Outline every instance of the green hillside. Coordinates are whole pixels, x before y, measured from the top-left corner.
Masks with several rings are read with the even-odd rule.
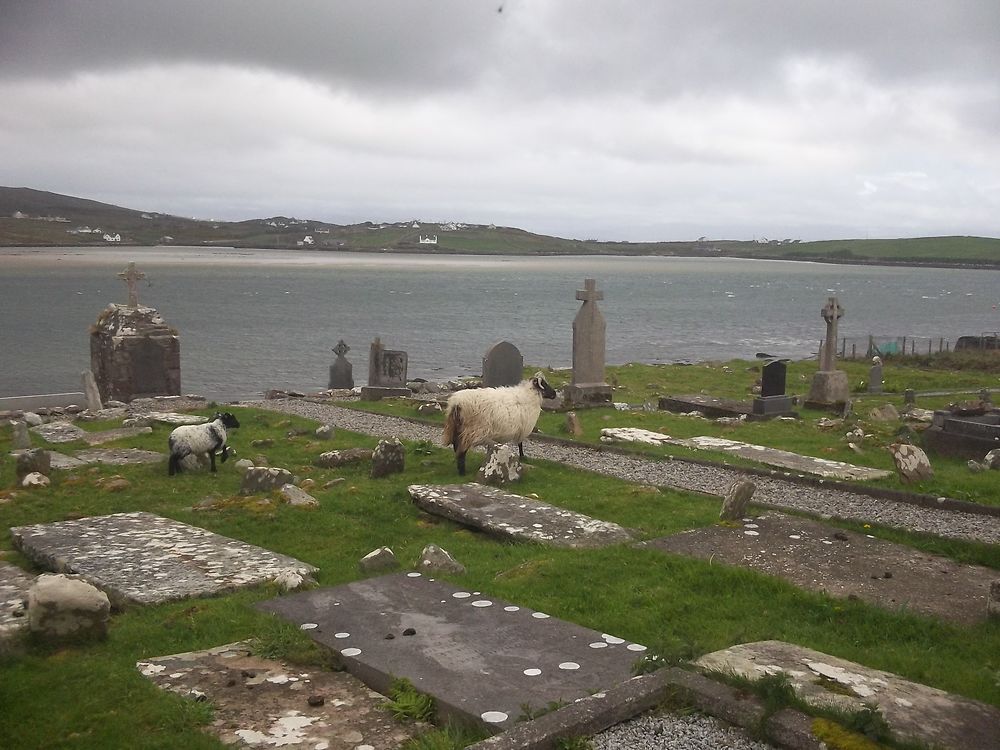
[[[515,228],[455,223],[398,222],[343,225],[280,216],[236,222],[216,222],[141,211],[28,188],[0,187],[0,246],[108,246],[103,234],[118,235],[122,245],[224,246],[283,249],[297,248],[331,251],[400,252],[529,255],[655,255],[697,257],[739,257],[855,263],[893,263],[1000,267],[1000,239],[977,237],[938,237],[878,240],[834,240],[821,242],[708,240],[685,242],[634,243],[574,240],[536,234]],[[437,236],[437,244],[420,244],[420,237]]]

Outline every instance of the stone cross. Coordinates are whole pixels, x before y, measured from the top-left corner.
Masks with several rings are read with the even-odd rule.
[[[129,262],[128,267],[123,271],[116,275],[127,283],[128,291],[128,300],[127,305],[131,308],[139,308],[138,298],[137,281],[146,278],[146,274],[136,269],[134,262]]]
[[[576,299],[584,302],[573,321],[573,363],[572,384],[603,384],[605,375],[605,342],[606,324],[604,318],[597,305],[597,301],[604,299],[604,293],[596,289],[596,280],[585,278],[584,289],[576,291]]]
[[[332,350],[338,357],[343,357],[350,351],[350,347],[341,339],[338,343]]]
[[[821,311],[822,316],[827,325],[826,335],[820,361],[820,371],[831,371],[835,369],[838,334],[837,330],[838,320],[844,315],[844,308],[840,306],[836,297],[829,297],[827,303]]]

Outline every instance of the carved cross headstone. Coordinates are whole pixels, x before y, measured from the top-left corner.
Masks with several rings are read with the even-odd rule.
[[[369,387],[406,387],[408,357],[407,352],[387,350],[377,336],[370,346],[368,383]]]
[[[606,324],[604,318],[597,305],[598,301],[604,298],[603,292],[596,289],[596,280],[585,278],[584,289],[576,291],[576,299],[584,302],[573,321],[573,363],[572,384],[603,384],[605,376],[605,344]]]
[[[131,308],[139,308],[138,297],[137,282],[142,279],[146,278],[145,273],[138,270],[135,266],[135,262],[129,262],[128,267],[123,271],[116,275],[127,283],[128,291],[128,300],[127,305]]]
[[[837,341],[838,337],[837,329],[839,319],[844,315],[844,308],[840,306],[836,297],[829,297],[827,304],[823,307],[821,314],[827,325],[826,336],[823,347],[820,364],[820,371],[830,371],[835,370]]]
[[[329,369],[329,378],[328,389],[349,389],[354,387],[352,364],[345,357],[346,353],[350,351],[350,347],[341,339],[338,343],[332,350],[338,357]]]

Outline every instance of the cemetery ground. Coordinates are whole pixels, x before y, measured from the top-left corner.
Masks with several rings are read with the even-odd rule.
[[[428,442],[406,442],[405,473],[370,479],[367,465],[320,469],[312,461],[325,450],[375,446],[377,438],[338,428],[329,442],[314,438],[316,422],[260,409],[234,408],[242,427],[229,434],[239,458],[258,458],[316,482],[309,492],[320,501],[317,508],[293,508],[270,495],[240,496],[240,478],[231,460],[214,475],[197,471],[168,478],[165,462],[127,466],[95,466],[53,471],[50,488],[17,489],[12,459],[0,461],[0,523],[4,528],[121,512],[148,511],[291,556],[316,566],[319,586],[334,586],[359,580],[358,560],[373,549],[389,545],[407,570],[428,543],[450,551],[468,572],[437,578],[648,646],[663,664],[684,664],[699,655],[745,642],[779,638],[1000,707],[1000,621],[961,624],[802,590],[782,580],[748,570],[627,545],[580,551],[498,541],[419,510],[409,499],[407,485],[453,484],[457,480],[452,452]],[[213,718],[213,706],[159,690],[136,670],[136,661],[253,639],[259,653],[318,670],[333,667],[333,659],[295,626],[252,606],[279,593],[267,585],[218,596],[128,609],[113,616],[106,641],[51,648],[21,635],[0,647],[0,746],[24,748],[217,748],[221,743],[203,729]],[[868,420],[868,409],[887,402],[902,406],[902,391],[971,390],[998,385],[997,374],[976,370],[927,371],[888,365],[885,395],[859,395],[854,416],[832,429],[817,428],[816,421],[834,415],[800,410],[801,420],[728,425],[662,412],[620,411],[609,408],[580,411],[584,443],[597,443],[603,426],[639,426],[679,436],[716,434],[807,454],[891,469],[884,445],[894,439],[895,428]],[[512,491],[632,529],[642,541],[686,530],[718,526],[720,499],[626,482],[528,456],[532,466]],[[699,393],[746,399],[753,362],[608,368],[617,401],[640,404],[667,393]],[[963,462],[932,457],[936,477],[909,489],[987,504],[998,504],[995,473],[969,474]],[[870,525],[837,525],[1000,572],[1000,548],[949,540]],[[107,445],[164,451],[171,427],[156,424],[152,433],[123,439]],[[411,747],[448,748],[473,740],[470,735],[432,733]],[[384,401],[364,407],[407,418],[416,415],[413,401]],[[808,386],[810,362],[790,364],[789,392],[804,392]],[[0,560],[31,568],[6,535],[0,537]],[[542,414],[540,431],[565,438],[563,414]],[[857,426],[874,437],[862,441],[860,455],[846,446],[844,433]],[[712,455],[672,447],[628,449],[702,459]],[[867,374],[867,366],[841,362],[856,386]],[[917,401],[923,409],[967,397],[941,396]],[[0,456],[9,456],[10,430],[0,430]],[[111,429],[120,422],[79,423],[88,431]],[[88,447],[82,442],[48,447],[65,452]],[[481,454],[469,454],[470,472],[480,463]],[[547,706],[524,706],[526,714],[546,710]],[[106,481],[117,475],[128,481],[122,486]],[[745,462],[719,454],[732,466]],[[895,479],[875,483],[899,488]]]

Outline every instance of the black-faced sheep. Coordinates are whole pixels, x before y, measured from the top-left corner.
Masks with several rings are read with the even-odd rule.
[[[465,475],[465,455],[472,447],[492,443],[508,443],[517,442],[520,458],[524,458],[523,441],[533,430],[541,410],[542,398],[555,398],[556,394],[539,371],[531,378],[515,386],[473,389],[456,392],[449,398],[444,429],[443,444],[453,446],[459,475]]]
[[[239,428],[239,422],[232,413],[216,413],[212,421],[202,424],[180,426],[173,430],[168,440],[170,450],[169,465],[169,475],[173,475],[181,470],[180,462],[188,455],[206,455],[210,458],[211,471],[216,472],[215,457],[216,451],[221,450],[221,461],[225,462],[231,450],[226,444],[227,436],[227,428]]]

